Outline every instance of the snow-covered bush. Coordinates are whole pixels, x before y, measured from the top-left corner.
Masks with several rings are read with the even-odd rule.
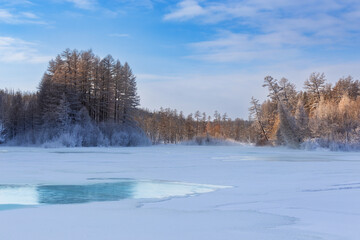
[[[80,147],[103,146],[138,146],[151,145],[150,141],[140,128],[132,126],[118,125],[102,123],[100,127],[92,122],[68,125],[65,129],[60,130],[43,128],[37,132],[31,131],[21,134],[6,142],[7,145],[26,146],[34,146],[34,145],[46,147]]]

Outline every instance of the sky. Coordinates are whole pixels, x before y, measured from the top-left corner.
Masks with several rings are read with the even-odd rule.
[[[0,0],[0,88],[30,91],[36,91],[42,76],[47,69],[48,61],[67,48],[82,50],[92,49],[94,53],[102,57],[109,54],[123,62],[128,62],[137,78],[138,90],[141,100],[141,107],[152,110],[167,107],[183,110],[186,115],[197,110],[211,114],[216,110],[233,118],[247,118],[249,103],[252,96],[262,101],[266,99],[267,93],[262,84],[265,76],[270,75],[278,79],[285,77],[295,84],[298,90],[303,90],[303,83],[312,72],[324,72],[329,83],[333,83],[342,77],[351,75],[358,80],[360,75],[360,0],[231,0],[213,1],[205,0],[115,0],[111,1],[89,0]]]

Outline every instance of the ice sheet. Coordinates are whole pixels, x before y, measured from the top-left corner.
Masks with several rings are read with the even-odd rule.
[[[163,240],[205,239],[210,240],[245,239],[287,240],[291,239],[304,240],[358,240],[360,235],[360,152],[303,151],[280,148],[262,148],[241,146],[156,146],[140,148],[99,148],[53,149],[4,147],[0,148],[0,185],[49,185],[90,184],[127,179],[145,180],[143,184],[135,191],[136,199],[125,199],[121,201],[103,202],[95,202],[84,204],[55,205],[0,211],[0,239],[12,240],[29,239],[46,240],[81,239],[92,240],[105,239],[150,240],[154,239]],[[208,188],[197,188],[201,186],[232,186],[232,188],[223,188],[203,194],[196,194],[200,192],[208,192]],[[166,198],[174,193],[170,183],[181,183],[176,191],[180,198]],[[143,198],[152,192],[157,188],[159,199],[149,199]],[[156,183],[164,181],[168,184],[160,185]]]

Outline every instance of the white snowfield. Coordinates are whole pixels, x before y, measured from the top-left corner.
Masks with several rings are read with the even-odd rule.
[[[28,203],[28,207],[0,211],[0,240],[7,240],[130,240],[241,240],[303,240],[325,240],[360,239],[360,152],[301,151],[278,148],[261,148],[245,146],[175,146],[164,146],[129,148],[101,148],[53,149],[9,147],[0,147],[0,185],[34,186],[40,184],[58,185],[85,184],[123,178],[138,179],[150,184],[152,180],[169,181],[173,183],[180,183],[180,188],[173,187],[170,195],[179,197],[172,198],[167,195],[167,189],[162,189],[158,198],[146,198],[153,194],[145,184],[139,190],[138,197],[119,201],[56,205],[30,205],[35,202],[34,193],[30,186],[23,189],[11,190],[11,199],[3,199],[3,204],[10,202]],[[205,184],[207,191],[200,192],[197,184]],[[191,186],[190,194],[184,186]],[[24,197],[19,200],[18,194]]]

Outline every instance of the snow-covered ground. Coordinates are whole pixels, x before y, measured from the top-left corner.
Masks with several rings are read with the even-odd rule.
[[[247,146],[174,146],[173,145],[137,148],[99,148],[53,149],[9,147],[0,147],[0,184],[24,185],[53,184],[51,185],[86,184],[117,179],[131,179],[144,181],[157,180],[188,184],[201,184],[232,187],[174,198],[146,199],[135,198],[109,202],[97,202],[77,204],[34,206],[0,211],[0,240],[16,239],[53,240],[75,239],[98,240],[116,239],[132,240],[215,239],[220,240],[237,239],[272,239],[276,240],[311,239],[337,240],[344,239],[360,240],[360,153],[353,152],[301,151],[278,148],[259,148]],[[176,195],[176,183],[171,196]]]

